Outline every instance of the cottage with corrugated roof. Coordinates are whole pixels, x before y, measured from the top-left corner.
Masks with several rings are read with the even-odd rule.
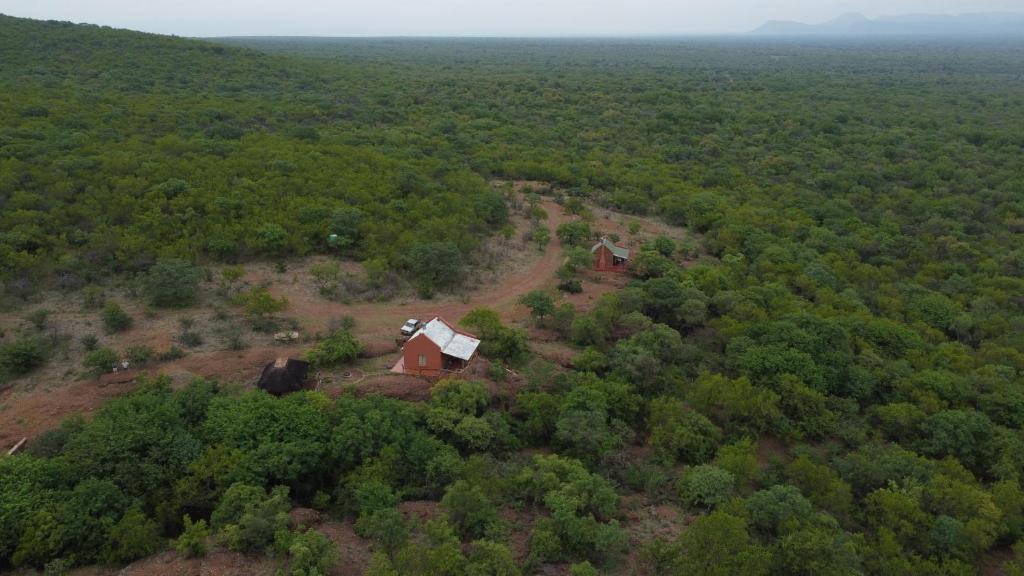
[[[392,371],[431,377],[440,376],[447,372],[458,372],[465,368],[474,357],[481,341],[471,334],[459,330],[440,317],[435,317],[415,332],[404,344],[402,357]]]
[[[628,266],[630,254],[630,250],[619,246],[606,237],[602,237],[598,243],[593,246],[591,251],[594,256],[594,270],[599,271],[625,272]]]

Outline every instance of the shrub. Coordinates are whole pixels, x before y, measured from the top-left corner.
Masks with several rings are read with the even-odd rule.
[[[161,361],[169,361],[178,359],[182,358],[186,355],[184,351],[178,347],[172,345],[167,352],[162,353],[157,357]]]
[[[583,292],[582,283],[579,279],[572,278],[564,280],[558,284],[557,288],[561,291],[572,294],[577,294]]]
[[[341,277],[341,270],[338,263],[333,261],[315,264],[310,269],[310,274],[321,295],[326,296],[332,294],[337,287]]]
[[[82,362],[84,366],[91,369],[92,373],[97,375],[111,371],[112,367],[116,365],[119,359],[118,354],[113,350],[109,348],[99,348],[87,354]]]
[[[599,574],[598,570],[587,561],[572,564],[569,568],[568,576],[598,576]]]
[[[236,292],[238,283],[243,277],[245,272],[243,267],[239,266],[225,266],[221,271],[221,279],[218,286],[218,291],[221,295],[226,297],[231,296]]]
[[[347,330],[339,330],[323,340],[306,352],[305,357],[308,362],[315,367],[327,367],[353,362],[363,350],[362,344]]]
[[[266,288],[254,288],[247,296],[245,300],[245,309],[247,314],[255,320],[265,319],[287,309],[289,303],[287,299],[283,297],[279,299],[274,298]]]
[[[390,554],[402,547],[408,539],[408,531],[402,514],[395,508],[384,508],[360,516],[356,523],[356,530],[362,536],[371,540]]]
[[[330,573],[332,569],[341,559],[336,546],[333,541],[323,534],[312,529],[302,532],[279,531],[276,536],[276,546],[279,550],[288,554],[289,558],[288,575],[293,576],[324,576]]]
[[[469,576],[495,575],[500,576],[519,576],[521,572],[515,561],[512,551],[507,545],[488,540],[477,540],[472,543],[468,553],[465,573]]]
[[[681,499],[689,504],[708,508],[712,508],[724,502],[730,497],[735,485],[735,478],[730,472],[711,465],[701,465],[692,469],[681,479],[678,488]]]
[[[42,343],[37,338],[25,338],[0,346],[0,372],[12,375],[20,375],[25,374],[42,365],[45,360],[46,352]]]
[[[184,330],[178,334],[177,341],[183,346],[192,348],[202,345],[204,341],[202,334],[195,330]]]
[[[206,541],[210,531],[206,521],[201,519],[197,522],[193,522],[190,516],[186,514],[183,519],[184,530],[175,542],[175,546],[178,552],[186,557],[200,557],[205,555],[207,550]]]
[[[117,303],[109,302],[105,307],[102,313],[102,320],[106,333],[112,334],[124,331],[131,327],[133,320]]]
[[[151,347],[143,345],[135,345],[129,347],[124,355],[128,359],[132,366],[142,366],[153,360],[156,355],[155,351]]]
[[[202,277],[201,271],[190,263],[181,259],[172,258],[158,260],[149,270],[144,278],[143,287],[148,299],[153,306],[169,308],[174,307],[183,307],[193,304],[197,298],[200,281]]]
[[[242,331],[240,327],[236,325],[231,325],[225,329],[222,335],[226,347],[230,350],[237,351],[245,349],[248,345],[242,334]]]
[[[236,483],[228,488],[211,517],[212,526],[220,531],[230,549],[238,551],[257,551],[264,550],[274,543],[277,532],[287,528],[287,513],[291,506],[288,496],[288,489],[283,486],[276,486],[268,495],[262,487]]]
[[[673,398],[664,397],[652,399],[650,407],[649,425],[651,430],[648,443],[662,460],[666,462],[680,461],[685,463],[700,464],[708,461],[713,454],[721,437],[721,431],[705,417],[689,408],[682,402]]]
[[[580,220],[578,221],[566,222],[558,226],[556,231],[556,235],[562,244],[568,246],[579,246],[585,244],[593,235],[589,224],[584,221]]]
[[[256,229],[254,239],[254,246],[262,253],[272,255],[278,255],[283,253],[288,247],[288,233],[283,227],[275,223],[266,223]]]
[[[745,504],[752,525],[766,533],[778,533],[794,521],[798,522],[809,518],[813,512],[812,503],[804,497],[798,488],[790,485],[775,485],[770,488],[756,492],[749,497]]]
[[[29,314],[26,319],[30,321],[37,330],[41,331],[45,329],[47,324],[48,319],[51,313],[49,309],[41,308],[43,309],[38,309]]]
[[[86,310],[97,310],[104,306],[105,300],[103,289],[98,286],[92,285],[86,287],[82,290],[83,306]]]
[[[551,236],[550,230],[547,227],[539,226],[532,231],[532,240],[538,251],[543,252],[550,242]]]
[[[764,576],[771,574],[772,559],[769,550],[757,544],[748,531],[747,524],[744,518],[717,511],[708,515],[699,517],[677,540],[669,574],[690,574]]]
[[[152,554],[161,546],[162,542],[156,522],[146,517],[144,513],[136,506],[127,511],[120,521],[111,528],[108,540],[108,551],[106,555],[107,560],[114,563],[126,563]]]
[[[482,354],[492,359],[497,359],[509,365],[517,365],[524,360],[529,350],[527,334],[521,330],[503,326],[497,313],[487,308],[476,308],[465,315],[459,323],[473,330],[482,340],[480,348]]]
[[[449,487],[445,495],[441,501],[441,505],[464,538],[482,538],[498,520],[497,509],[479,486],[472,485],[463,480],[458,480]]]
[[[87,352],[95,350],[98,344],[98,337],[94,334],[86,334],[81,337],[81,342],[84,348]]]

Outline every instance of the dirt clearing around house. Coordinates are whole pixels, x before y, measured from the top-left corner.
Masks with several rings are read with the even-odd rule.
[[[0,393],[0,449],[58,425],[66,417],[77,412],[88,415],[108,399],[131,391],[139,374],[167,374],[178,387],[198,376],[252,385],[265,364],[279,356],[299,356],[316,334],[327,334],[333,322],[349,316],[355,320],[354,333],[371,348],[383,349],[393,344],[399,326],[408,318],[427,319],[437,314],[455,323],[477,306],[495,309],[505,322],[525,326],[529,313],[517,300],[532,290],[555,290],[557,271],[565,258],[555,232],[560,224],[576,218],[550,197],[542,196],[540,203],[548,218],[540,222],[551,231],[551,241],[542,252],[522,238],[532,224],[523,214],[513,211],[514,234],[508,239],[495,236],[485,248],[498,265],[476,272],[460,293],[424,300],[408,292],[385,302],[357,301],[348,303],[323,297],[311,278],[311,268],[329,258],[315,257],[288,261],[283,272],[273,263],[247,263],[242,283],[249,286],[266,286],[274,296],[287,298],[289,306],[283,315],[297,323],[302,341],[282,346],[269,335],[245,331],[240,337],[246,346],[241,350],[230,350],[228,335],[245,329],[240,311],[214,296],[216,282],[204,283],[202,304],[185,310],[155,311],[147,309],[128,289],[107,291],[108,298],[121,304],[135,320],[132,328],[120,334],[102,335],[98,311],[84,311],[79,295],[52,294],[18,312],[0,314],[0,326],[12,332],[33,309],[50,309],[48,324],[68,337],[60,353],[30,375],[11,382]],[[204,334],[202,343],[186,349],[186,356],[139,370],[129,370],[94,378],[82,376],[83,336],[98,335],[100,345],[123,351],[132,345],[145,345],[163,353],[176,343],[185,321]],[[645,240],[661,234],[680,240],[688,238],[686,231],[652,219],[638,218],[591,206],[592,226],[598,234],[619,236],[621,244],[635,249]],[[558,293],[558,302],[570,302],[580,311],[588,311],[602,294],[622,288],[629,280],[625,275],[588,273],[583,275],[583,293],[569,295]],[[414,386],[408,378],[377,376],[354,383],[336,379],[333,394],[350,383],[362,393],[376,392],[407,399],[421,399],[430,386]],[[511,187],[519,196],[526,189],[547,190],[547,185],[537,182],[494,182],[497,187]],[[382,370],[397,358],[397,351],[374,359],[365,372]],[[361,275],[360,264],[342,261],[342,274]]]

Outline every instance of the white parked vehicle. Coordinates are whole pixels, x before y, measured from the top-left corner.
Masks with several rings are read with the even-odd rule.
[[[422,323],[417,319],[408,319],[405,323],[400,330],[402,335],[407,337],[412,335],[421,327]]]

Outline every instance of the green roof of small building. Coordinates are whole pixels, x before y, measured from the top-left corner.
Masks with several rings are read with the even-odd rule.
[[[612,252],[613,256],[624,259],[629,259],[630,251],[629,249],[617,246],[610,240],[606,237],[602,237],[599,242],[592,247],[592,253],[596,251],[602,245],[609,249]]]

